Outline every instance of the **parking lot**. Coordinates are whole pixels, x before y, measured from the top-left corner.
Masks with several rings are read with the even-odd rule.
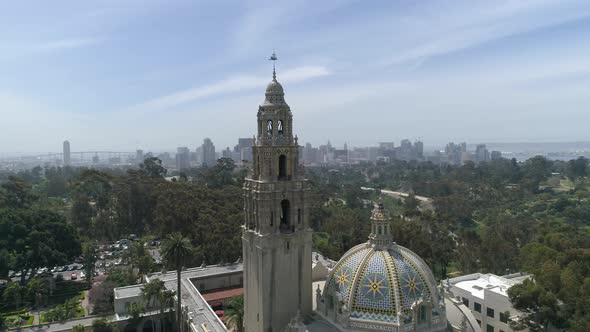
[[[123,267],[129,264],[128,259],[130,247],[134,241],[127,239],[123,239],[113,242],[104,244],[100,244],[95,247],[96,256],[95,271],[94,275],[107,274],[109,270],[118,267]],[[86,279],[86,273],[84,264],[80,256],[75,262],[70,264],[48,268],[42,268],[35,272],[38,277],[47,277],[51,276],[57,279],[81,281]],[[149,254],[154,258],[154,262],[159,264],[161,260],[158,248],[160,243],[159,238],[143,243],[143,245]],[[16,272],[10,271],[9,276],[14,281],[19,281],[21,277],[21,272]]]

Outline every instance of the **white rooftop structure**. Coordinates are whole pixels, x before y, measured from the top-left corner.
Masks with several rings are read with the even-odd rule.
[[[514,285],[520,283],[529,276],[518,273],[513,275],[503,276],[499,276],[492,274],[480,274],[478,273],[474,275],[467,275],[468,278],[464,280],[455,281],[454,286],[469,292],[475,297],[480,299],[484,299],[486,291],[495,293],[507,297],[507,290]],[[461,279],[464,277],[454,278],[449,280],[453,283],[452,280]],[[478,277],[473,279],[472,277]]]
[[[510,287],[521,283],[531,276],[523,273],[517,273],[501,276],[490,274],[473,273],[471,274],[445,280],[442,283],[448,293],[457,300],[462,302],[473,314],[477,321],[483,331],[502,331],[507,332],[512,330],[509,325],[509,320],[514,319],[521,313],[513,308],[508,296],[507,292]]]

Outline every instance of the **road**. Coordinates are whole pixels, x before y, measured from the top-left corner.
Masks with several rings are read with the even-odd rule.
[[[401,199],[403,200],[409,196],[409,194],[407,193],[402,192],[383,189],[381,189],[381,193],[389,196],[394,198]],[[415,195],[414,197],[420,202],[420,207],[424,209],[433,209],[432,199],[428,197]],[[370,191],[375,191],[375,189],[374,188],[366,187],[361,187],[361,190]]]

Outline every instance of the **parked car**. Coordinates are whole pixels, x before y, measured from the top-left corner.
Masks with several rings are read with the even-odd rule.
[[[71,275],[71,280],[76,280],[77,278],[77,274],[76,272],[72,272]]]
[[[83,271],[81,272],[80,273],[80,279],[85,279],[86,277],[86,275],[84,271]]]
[[[64,272],[69,270],[69,266],[65,265],[64,267],[63,265],[59,271],[61,272]]]

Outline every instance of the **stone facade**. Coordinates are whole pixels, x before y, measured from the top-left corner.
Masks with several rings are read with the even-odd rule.
[[[297,137],[293,135],[291,110],[285,101],[283,89],[273,71],[273,79],[267,86],[264,103],[259,106],[257,132],[252,150],[253,156],[252,168],[244,183],[244,207],[245,217],[242,234],[244,269],[244,296],[245,312],[244,323],[246,332],[281,331],[287,327],[293,317],[309,315],[312,309],[311,268],[312,232],[309,227],[309,185],[299,164]]]

